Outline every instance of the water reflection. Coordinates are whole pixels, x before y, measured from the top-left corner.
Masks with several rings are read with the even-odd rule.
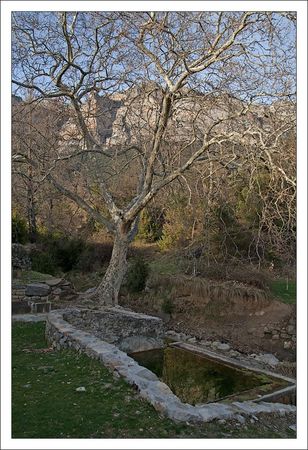
[[[173,392],[183,401],[191,404],[213,402],[233,394],[248,390],[264,384],[270,383],[270,379],[264,376],[245,370],[225,365],[185,350],[173,347],[167,347],[164,349],[139,352],[131,355],[138,363],[149,369],[153,372],[170,387]]]

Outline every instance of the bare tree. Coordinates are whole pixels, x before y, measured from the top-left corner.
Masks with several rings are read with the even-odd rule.
[[[196,163],[208,164],[215,162],[225,167],[238,164],[244,152],[247,160],[251,154],[265,165],[282,173],[289,184],[295,183],[274,160],[273,153],[279,144],[279,139],[294,126],[289,113],[284,119],[280,134],[272,135],[273,130],[265,116],[268,108],[278,99],[290,103],[294,102],[294,22],[280,13],[234,12],[80,13],[27,13],[13,14],[13,84],[18,91],[32,90],[37,99],[61,98],[70,110],[72,119],[64,128],[51,165],[44,169],[44,176],[62,193],[75,202],[96,220],[105,226],[114,237],[114,246],[109,266],[101,283],[92,296],[102,304],[116,304],[120,287],[127,268],[126,258],[128,247],[136,232],[141,211],[162,189],[183,175]],[[78,162],[77,176],[82,175],[83,188],[75,191],[63,175],[64,165]],[[96,208],[92,202],[94,185],[105,207]],[[26,159],[28,155],[17,153],[14,160]],[[90,107],[93,101],[101,102],[101,107]],[[120,194],[126,188],[125,196]]]
[[[13,105],[12,126],[14,138],[13,143],[14,146],[13,151],[19,153],[25,152],[29,160],[32,160],[33,137],[32,130],[32,119],[31,96],[31,92],[30,95],[21,106],[20,104],[23,99],[13,96]],[[23,202],[26,206],[26,214],[28,222],[29,234],[30,242],[35,242],[37,233],[36,216],[36,185],[33,172],[33,167],[31,164],[27,164],[26,170],[16,170],[16,166],[13,171],[13,179],[15,179],[14,175],[18,174],[23,186],[22,191],[26,193],[23,199]],[[18,188],[14,182],[13,187],[15,193]],[[21,112],[22,110],[23,121],[19,120]]]

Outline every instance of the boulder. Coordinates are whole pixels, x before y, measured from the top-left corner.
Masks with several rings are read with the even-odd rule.
[[[231,349],[229,352],[230,357],[234,357],[235,358],[239,356],[240,356],[240,352]]]
[[[284,341],[283,348],[287,350],[292,348],[292,341]]]
[[[294,334],[295,332],[295,326],[293,325],[289,325],[287,328],[287,332],[290,334]]]
[[[53,295],[60,295],[62,292],[63,291],[59,288],[55,288],[57,289],[53,289],[52,292]]]
[[[223,343],[216,341],[212,343],[212,347],[217,350],[225,351],[229,351],[230,349],[230,345],[228,344]]]
[[[275,367],[278,363],[279,365],[279,361],[273,354],[267,353],[269,354],[263,354],[257,355],[255,356],[255,360],[259,361],[259,362],[267,364],[273,367]]]
[[[25,292],[26,296],[31,296],[29,297],[36,296],[46,296],[50,293],[51,289],[50,286],[47,285],[42,283],[32,283],[34,284],[29,284],[26,286],[26,290]]]

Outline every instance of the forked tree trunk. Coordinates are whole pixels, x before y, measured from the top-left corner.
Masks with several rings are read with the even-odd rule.
[[[30,181],[29,183],[28,192],[27,203],[28,221],[29,235],[29,239],[31,243],[35,243],[37,240],[37,231],[36,220],[35,205],[35,201],[33,193],[33,186],[32,188]]]
[[[126,260],[129,243],[128,235],[120,232],[116,232],[115,236],[111,259],[110,260],[109,265],[102,281],[95,291],[91,296],[91,299],[98,301],[99,305],[118,305],[118,296],[120,288],[127,270],[127,260]]]

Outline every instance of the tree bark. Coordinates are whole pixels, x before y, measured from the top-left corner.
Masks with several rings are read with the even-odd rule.
[[[129,239],[129,234],[121,231],[117,230],[115,236],[111,259],[110,260],[109,265],[101,283],[99,285],[95,291],[91,296],[91,299],[97,301],[100,306],[111,305],[113,306],[118,304],[118,297],[121,285],[127,270],[127,261],[126,259],[130,240]]]
[[[29,239],[31,243],[35,243],[37,240],[37,231],[36,220],[35,205],[35,201],[33,193],[32,181],[33,180],[29,181],[28,191],[27,202],[28,224],[29,230]]]

